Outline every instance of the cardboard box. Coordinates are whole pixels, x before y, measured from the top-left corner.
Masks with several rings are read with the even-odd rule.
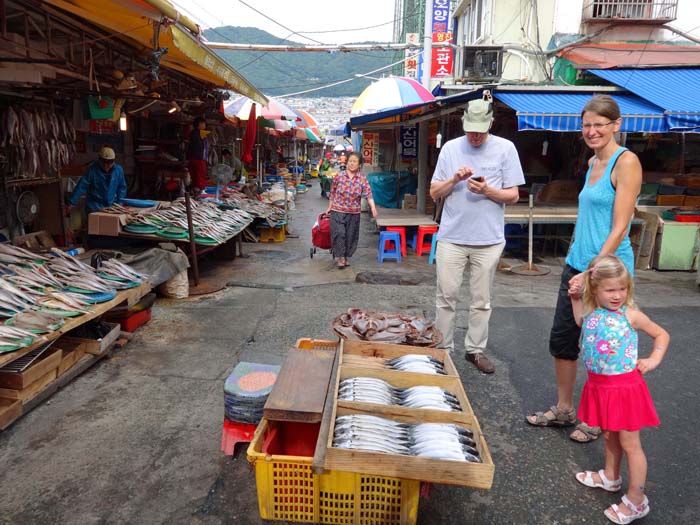
[[[124,214],[100,212],[94,212],[89,214],[88,219],[88,233],[92,235],[118,236],[121,231],[123,226],[127,224],[128,218],[130,214],[124,213]],[[163,208],[169,206],[169,203],[164,203],[160,202],[157,206],[145,208],[139,208],[127,207],[132,214],[136,214],[147,213],[152,211],[159,207]]]
[[[405,195],[404,195],[402,207],[404,209],[416,209],[417,205],[417,195],[407,194]]]
[[[117,323],[106,323],[111,326],[111,330],[106,336],[101,339],[92,339],[76,337],[65,335],[60,338],[57,344],[63,348],[68,348],[82,351],[82,352],[94,355],[100,355],[107,351],[119,336],[122,327]]]
[[[128,215],[126,214],[119,214],[100,212],[94,212],[89,214],[88,219],[88,234],[93,235],[118,236],[122,229],[122,226],[126,224]]]

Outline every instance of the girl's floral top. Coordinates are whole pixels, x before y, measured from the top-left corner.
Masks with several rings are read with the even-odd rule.
[[[623,307],[617,311],[613,311],[603,308],[598,308],[584,318],[581,333],[581,345],[584,363],[587,370],[596,374],[615,375],[631,372],[636,368],[638,352],[638,333],[630,324],[625,314],[627,308]]]
[[[372,199],[372,194],[370,186],[364,173],[360,172],[351,177],[345,170],[333,179],[330,196],[331,204],[332,202],[331,210],[344,213],[359,214],[361,211],[361,198],[364,197],[368,200]]]

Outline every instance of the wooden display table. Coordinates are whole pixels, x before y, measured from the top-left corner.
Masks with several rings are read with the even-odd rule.
[[[408,227],[415,226],[438,226],[438,223],[433,220],[430,216],[415,209],[400,209],[382,208],[378,207],[376,221],[377,227],[400,226]]]

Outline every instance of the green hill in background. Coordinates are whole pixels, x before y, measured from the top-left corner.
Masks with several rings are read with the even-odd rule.
[[[271,96],[293,93],[325,85],[352,77],[356,74],[365,74],[371,71],[391,64],[394,60],[392,51],[358,51],[345,53],[311,52],[293,52],[237,51],[218,49],[215,51],[262,92]],[[252,44],[295,45],[300,43],[289,40],[283,40],[257,28],[226,26],[204,30],[204,35],[208,41]],[[357,96],[373,81],[365,79],[358,78],[348,82],[300,96],[314,97]],[[380,72],[373,76],[381,76]]]

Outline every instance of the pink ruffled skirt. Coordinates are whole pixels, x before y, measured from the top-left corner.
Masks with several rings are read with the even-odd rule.
[[[596,426],[608,431],[636,431],[648,426],[656,426],[660,424],[652,399],[646,384],[638,369],[628,373],[616,375],[604,375],[588,372],[588,379],[583,389],[578,412],[578,418],[590,426]]]

